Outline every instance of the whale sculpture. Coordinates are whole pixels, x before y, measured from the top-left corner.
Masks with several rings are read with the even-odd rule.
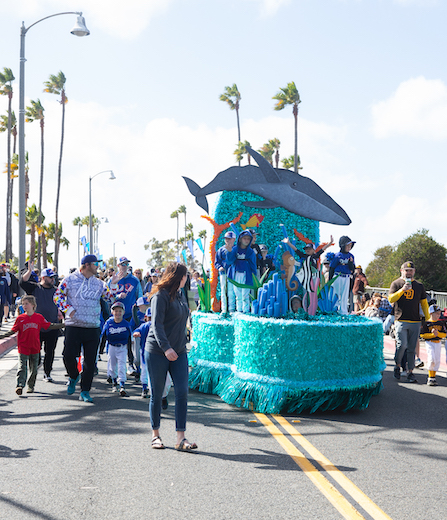
[[[247,146],[246,149],[255,160],[259,166],[233,166],[219,173],[209,184],[202,188],[190,178],[183,177],[191,193],[196,199],[197,204],[208,213],[208,206],[207,195],[221,191],[243,191],[261,196],[266,200],[258,201],[247,201],[243,203],[245,206],[264,209],[280,207],[301,216],[318,221],[341,225],[349,225],[351,220],[344,210],[325,192],[311,179],[285,169],[275,169],[259,154]]]

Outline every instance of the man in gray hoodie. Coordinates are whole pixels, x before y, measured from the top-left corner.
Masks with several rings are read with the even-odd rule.
[[[67,387],[67,394],[71,395],[75,392],[76,384],[80,378],[76,358],[80,356],[82,345],[84,357],[81,379],[81,393],[79,399],[88,402],[93,402],[90,394],[100,336],[100,299],[104,298],[107,302],[113,302],[119,290],[117,283],[120,278],[119,274],[114,274],[111,279],[110,289],[103,281],[96,277],[98,264],[97,256],[89,254],[83,257],[79,269],[65,278],[55,292],[54,301],[59,309],[65,314],[65,343],[63,353],[64,363],[70,378]]]

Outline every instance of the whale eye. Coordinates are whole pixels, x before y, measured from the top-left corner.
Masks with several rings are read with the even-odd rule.
[[[293,181],[292,186],[296,187],[298,185],[296,184],[298,183],[294,182]]]

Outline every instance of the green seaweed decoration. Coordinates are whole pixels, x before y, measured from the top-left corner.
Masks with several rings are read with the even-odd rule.
[[[210,282],[202,265],[202,271],[204,282],[204,288],[198,286],[198,290],[200,302],[200,310],[204,312],[211,312],[212,303],[211,298],[211,287]]]
[[[244,288],[252,290],[254,292],[254,296],[250,294],[252,300],[257,300],[258,291],[263,285],[265,283],[271,278],[272,272],[267,269],[259,280],[256,275],[252,273],[253,281],[253,285],[242,284],[233,280],[228,277],[227,280],[237,287],[240,288]]]

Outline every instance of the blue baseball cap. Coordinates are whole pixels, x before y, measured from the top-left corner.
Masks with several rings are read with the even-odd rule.
[[[94,263],[98,262],[98,260],[96,256],[92,254],[87,254],[89,255],[84,256],[81,261],[81,265],[84,265],[90,263]]]
[[[118,308],[120,308],[124,310],[125,308],[124,304],[123,303],[118,301],[118,302],[113,303],[113,306],[112,304],[111,309]]]
[[[145,315],[146,316],[151,317],[151,307],[150,307],[146,310]]]
[[[225,234],[224,238],[229,238],[233,239],[233,238],[235,239],[236,238],[236,234],[232,231],[229,231]]]
[[[130,260],[126,257],[124,256],[119,258],[118,265],[126,263],[130,263]]]

